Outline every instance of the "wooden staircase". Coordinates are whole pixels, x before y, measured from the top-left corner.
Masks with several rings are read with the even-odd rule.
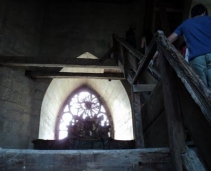
[[[136,138],[136,144],[138,148],[152,148],[169,147],[171,152],[173,170],[198,170],[205,170],[205,166],[209,171],[211,168],[209,161],[211,161],[210,154],[211,147],[210,143],[211,135],[211,125],[210,121],[211,107],[211,92],[202,82],[171,43],[169,43],[163,32],[158,31],[154,37],[147,52],[144,56],[125,43],[124,40],[115,35],[113,36],[114,40],[114,49],[115,58],[119,59],[119,64],[123,71],[125,77],[131,85],[134,123],[134,127]],[[154,53],[157,45],[159,51],[161,79],[155,79],[160,77],[159,75],[155,76],[158,71],[151,67],[150,69],[148,65]],[[192,142],[197,150],[197,154],[192,151],[196,157],[195,156],[193,161],[184,159],[184,156],[188,157],[187,152],[192,149],[188,146],[188,141]],[[143,92],[148,92],[143,104],[141,101]],[[200,167],[194,166],[197,162]],[[188,140],[187,136],[191,136]],[[190,161],[187,165],[186,161]]]
[[[120,80],[125,79],[130,83],[131,88],[133,116],[136,147],[138,149],[122,150],[42,150],[44,151],[35,150],[0,149],[0,169],[3,170],[48,170],[101,171],[131,171],[146,170],[167,171],[171,170],[180,171],[184,170],[191,171],[198,171],[211,170],[211,98],[211,92],[206,88],[202,82],[185,61],[173,45],[169,43],[162,32],[157,32],[152,41],[148,50],[145,55],[141,54],[116,35],[113,35],[113,45],[103,57],[99,60],[85,59],[60,59],[17,57],[0,56],[0,65],[12,66],[54,68],[65,67],[74,67],[81,66],[89,68],[94,66],[99,68],[103,68],[109,71],[108,73],[97,74],[87,73],[62,73],[55,71],[46,72],[26,71],[26,75],[33,79],[40,78],[80,78],[84,77],[114,79]],[[149,0],[147,4],[148,21],[146,21],[146,28],[151,28],[154,30],[161,28],[168,34],[176,26],[178,21],[183,19],[176,18],[171,24],[166,16],[176,17],[181,17],[181,6],[176,6],[183,1],[175,1],[173,5],[163,0],[158,1],[154,0]],[[160,64],[159,70],[148,65],[158,47],[159,52]],[[162,18],[160,24],[155,17]],[[171,16],[166,14],[171,12]]]
[[[25,168],[39,170],[40,168],[36,166],[43,161],[42,166],[46,170],[57,169],[59,167],[53,160],[58,157],[60,162],[60,167],[69,165],[74,170],[103,170],[116,171],[120,169],[133,171],[140,170],[190,170],[190,171],[211,169],[211,158],[210,154],[211,150],[211,124],[210,120],[211,108],[211,93],[196,75],[173,45],[169,43],[162,32],[157,32],[154,37],[146,54],[143,55],[131,47],[122,39],[113,34],[113,46],[100,60],[87,60],[81,59],[69,61],[60,58],[58,62],[51,60],[51,64],[47,59],[43,58],[9,57],[5,56],[0,58],[0,64],[10,66],[22,66],[26,67],[31,66],[54,67],[61,66],[80,66],[91,67],[95,65],[99,67],[109,69],[109,71],[115,73],[120,68],[122,69],[124,78],[120,78],[114,77],[117,79],[127,79],[131,87],[132,103],[135,138],[137,149],[125,150],[72,150],[68,151],[55,150],[49,151],[0,149],[0,168],[6,170],[17,170],[21,168]],[[148,65],[156,49],[157,45],[161,62],[159,71],[155,68]],[[43,75],[34,71],[28,73],[33,79],[36,74]],[[60,75],[50,72],[51,78]],[[113,77],[107,75],[107,78],[113,79]],[[45,73],[43,78],[48,78]],[[72,78],[71,73],[67,77]],[[106,77],[103,73],[100,77]],[[73,75],[79,77],[83,75]],[[186,135],[191,138],[185,138]],[[93,74],[89,76],[95,77]],[[112,58],[109,57],[113,54]]]
[[[113,46],[100,60],[90,60],[80,59],[68,61],[61,58],[56,61],[51,60],[50,64],[48,59],[42,58],[12,57],[2,56],[0,59],[0,64],[8,66],[21,66],[26,67],[33,66],[37,67],[80,66],[91,67],[96,66],[107,69],[114,74],[120,67],[123,72],[123,76],[118,75],[117,79],[127,79],[131,87],[132,103],[135,138],[137,149],[125,150],[76,150],[64,151],[56,150],[49,151],[0,149],[0,168],[8,170],[16,170],[23,168],[38,170],[37,164],[44,160],[42,167],[49,171],[58,167],[53,161],[56,155],[60,159],[60,164],[68,165],[71,160],[76,161],[69,164],[73,170],[107,170],[111,171],[122,170],[163,170],[190,170],[190,171],[211,169],[211,158],[210,154],[211,150],[211,122],[210,118],[211,110],[211,93],[196,75],[173,45],[169,43],[162,32],[157,32],[152,41],[146,54],[143,55],[128,45],[124,40],[113,34]],[[58,75],[63,73],[53,72],[46,74],[34,71],[25,72],[34,79],[40,74],[40,78],[49,78],[64,77],[80,77],[84,75],[70,75]],[[148,65],[156,49],[156,45],[160,51],[161,66],[159,71],[155,68]],[[112,79],[111,75],[88,75],[91,77],[103,78],[104,77]],[[191,137],[185,139],[185,135]],[[112,58],[109,57],[113,54]]]

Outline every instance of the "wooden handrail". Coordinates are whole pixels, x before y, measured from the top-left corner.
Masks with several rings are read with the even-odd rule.
[[[181,80],[185,86],[187,90],[191,95],[194,100],[198,105],[201,108],[202,112],[206,118],[209,122],[211,125],[211,91],[203,84],[202,80],[198,77],[193,70],[178,51],[167,39],[162,31],[158,31],[156,37],[156,39],[158,47],[162,52],[170,64],[177,74],[177,75]]]
[[[113,38],[123,46],[135,57],[140,60],[142,60],[142,59],[144,55],[139,52],[129,45],[124,39],[117,36],[118,35],[113,34]]]
[[[181,80],[185,86],[187,90],[191,95],[194,100],[201,108],[201,109],[210,123],[211,125],[211,116],[208,114],[211,113],[211,92],[203,83],[201,79],[197,76],[189,65],[184,59],[181,54],[167,39],[163,32],[162,31],[158,31],[155,35],[146,53],[146,55],[143,55],[139,52],[134,49],[124,41],[124,39],[118,37],[117,35],[113,34],[113,38],[118,42],[125,48],[135,57],[138,59],[140,59],[140,63],[137,71],[133,79],[134,84],[137,80],[142,71],[147,67],[149,68],[148,65],[154,53],[156,46],[155,47],[155,43],[156,41],[158,47],[162,52],[174,70],[176,71],[177,75]]]
[[[151,71],[148,65],[154,54],[157,47],[160,58],[162,64],[160,77],[162,82],[165,111],[168,123],[168,130],[171,143],[170,147],[172,156],[174,161],[174,166],[176,166],[178,170],[181,170],[181,153],[185,153],[184,146],[185,141],[183,135],[183,128],[182,122],[186,122],[185,123],[192,136],[194,142],[200,151],[201,155],[205,162],[207,168],[211,170],[211,165],[209,161],[211,160],[211,120],[211,91],[207,88],[199,77],[184,59],[180,52],[169,42],[162,31],[158,31],[154,36],[146,54],[142,55],[125,42],[125,41],[114,34],[113,37],[118,46],[115,50],[119,51],[118,57],[122,57],[123,62],[122,67],[125,73],[127,73],[127,67],[130,67],[128,61],[134,57],[140,60],[138,67],[135,71],[136,72],[128,80],[128,73],[125,76],[132,86],[136,85],[138,81],[142,79],[147,68]],[[134,112],[136,116],[148,114],[148,113],[141,109],[141,113],[139,107],[135,107]],[[153,116],[158,116],[159,115],[149,116],[152,120],[157,119]],[[142,108],[148,110],[147,105]],[[137,100],[133,103],[137,104]],[[148,119],[146,115],[144,119]],[[139,118],[141,122],[143,118]],[[175,132],[179,133],[176,136]],[[127,53],[124,53],[126,49]],[[150,120],[146,121],[150,123]],[[138,134],[142,134],[140,131]],[[145,141],[142,137],[143,141]]]
[[[142,73],[144,71],[148,68],[149,71],[153,72],[153,74],[155,74],[157,78],[160,78],[160,74],[152,67],[148,65],[154,54],[156,50],[156,45],[155,38],[154,36],[145,55],[141,54],[140,52],[136,50],[127,43],[123,38],[119,38],[117,35],[113,34],[113,39],[120,45],[125,49],[134,57],[139,60],[138,68],[137,69],[135,72],[135,76],[133,77],[132,84],[136,82],[138,82],[137,81]]]
[[[155,53],[156,49],[155,38],[153,38],[146,53],[143,58],[140,62],[138,69],[138,70],[135,75],[133,79],[133,83],[135,83],[138,79],[141,73],[147,68],[149,63],[152,58],[154,53]]]
[[[180,130],[182,130],[177,126],[182,124],[181,115],[191,134],[192,139],[198,148],[199,152],[203,159],[209,171],[211,167],[210,161],[211,145],[211,91],[207,88],[199,77],[188,64],[177,50],[168,40],[165,36],[162,31],[158,31],[156,35],[156,40],[158,48],[160,61],[161,65],[161,74],[163,86],[164,101],[167,119],[168,119],[168,126],[171,145],[170,144],[171,149],[170,150],[173,157],[173,164],[176,170],[182,170],[181,158],[180,154],[182,149],[184,146],[184,140]],[[175,126],[172,127],[173,123]],[[179,165],[179,168],[176,167]],[[174,128],[178,127],[178,129]],[[180,131],[180,135],[178,134]]]

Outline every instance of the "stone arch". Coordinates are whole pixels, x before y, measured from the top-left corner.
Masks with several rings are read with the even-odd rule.
[[[121,140],[129,140],[134,139],[133,131],[131,106],[129,98],[125,89],[120,80],[111,80],[111,81],[103,79],[74,79],[60,78],[58,79],[53,79],[50,84],[46,92],[42,103],[40,116],[39,135],[38,139],[55,139],[55,134],[56,122],[58,118],[58,115],[62,106],[69,95],[76,89],[82,86],[82,85],[86,85],[98,93],[106,103],[109,111],[110,111],[113,123],[114,131],[114,138]],[[103,69],[93,68],[63,68],[60,72],[88,72],[95,73],[104,72]],[[86,57],[92,54],[85,53],[79,57]]]

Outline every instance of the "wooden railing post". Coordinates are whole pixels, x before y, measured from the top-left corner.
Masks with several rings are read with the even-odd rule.
[[[176,84],[175,79],[176,79],[176,75],[174,71],[162,53],[163,52],[159,52],[160,64],[162,83],[163,87],[164,101],[165,108],[167,121],[169,138],[169,142],[171,155],[172,159],[173,167],[175,171],[182,171],[182,162],[181,153],[185,153],[185,144],[184,131],[182,123],[182,119],[179,102],[178,93]]]
[[[136,83],[138,80],[140,76],[143,72],[148,66],[148,65],[150,62],[150,61],[152,58],[156,50],[155,38],[154,40],[154,37],[150,44],[148,49],[142,60],[140,61],[138,69],[133,79],[133,83]]]
[[[124,75],[126,79],[128,75],[129,64],[128,59],[128,51],[123,45],[122,48],[122,53],[123,61]]]
[[[142,124],[141,109],[140,95],[139,93],[135,93],[133,92],[133,88],[131,87],[132,103],[132,109],[133,115],[132,113],[133,119],[133,127],[135,140],[136,144],[136,148],[144,148],[144,141],[143,128]]]

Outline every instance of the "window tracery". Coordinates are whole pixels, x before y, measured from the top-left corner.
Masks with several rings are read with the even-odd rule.
[[[69,99],[66,103],[62,110],[60,117],[58,129],[58,139],[62,139],[66,137],[77,138],[93,139],[100,138],[107,138],[111,136],[111,122],[108,116],[108,113],[106,109],[101,100],[97,97],[96,93],[95,93],[87,88],[76,91]]]

